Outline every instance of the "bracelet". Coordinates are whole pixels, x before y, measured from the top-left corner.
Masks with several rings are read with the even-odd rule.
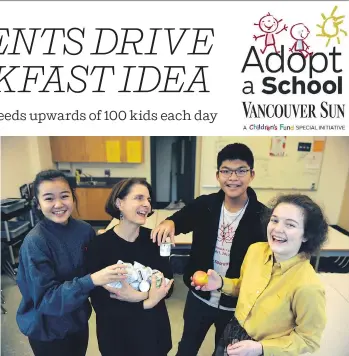
[[[219,275],[221,279],[222,285],[221,283],[221,287],[216,290],[219,292],[221,292],[224,284],[223,277],[220,275]]]

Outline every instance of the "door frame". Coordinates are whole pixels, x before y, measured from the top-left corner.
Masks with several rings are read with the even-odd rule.
[[[157,184],[156,177],[156,141],[158,136],[150,136],[150,145],[151,153],[150,157],[151,161],[151,183],[153,191],[153,197],[155,201],[155,204],[153,204],[153,209],[162,209],[166,207],[170,202],[161,203],[157,202],[156,191]],[[193,179],[188,182],[190,185],[190,190],[191,196],[190,200],[194,200],[195,194],[196,159],[197,137],[195,136],[170,136],[173,137],[192,137],[192,144],[191,161],[192,163],[190,169],[193,173]]]

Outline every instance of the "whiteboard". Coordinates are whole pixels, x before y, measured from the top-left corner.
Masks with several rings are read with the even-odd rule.
[[[265,137],[231,137],[223,136],[211,137],[207,136],[202,138],[201,171],[201,176],[200,181],[203,188],[219,187],[216,177],[217,166],[216,165],[217,154],[222,148],[228,144],[237,142],[246,144],[253,152],[255,161],[254,165],[255,177],[251,184],[252,188],[270,189],[317,190],[326,142],[325,137],[287,137],[283,136]],[[310,146],[310,151],[302,151],[302,149],[309,149]]]

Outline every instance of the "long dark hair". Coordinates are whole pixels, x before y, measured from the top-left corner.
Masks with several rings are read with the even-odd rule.
[[[56,179],[61,179],[65,181],[68,185],[71,191],[74,203],[75,203],[76,209],[78,212],[78,201],[75,193],[75,189],[73,187],[71,183],[67,178],[64,173],[58,170],[54,170],[50,169],[52,170],[45,170],[41,171],[37,174],[33,183],[34,196],[33,200],[35,212],[37,216],[41,219],[44,217],[42,211],[38,209],[39,201],[39,188],[41,183],[45,181],[52,181]]]

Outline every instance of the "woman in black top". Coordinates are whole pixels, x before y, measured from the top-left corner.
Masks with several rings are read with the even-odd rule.
[[[107,286],[96,288],[91,294],[91,301],[96,313],[97,327],[97,335],[100,352],[104,356],[166,356],[172,347],[170,323],[164,299],[170,295],[173,279],[166,285],[163,277],[161,287],[156,288],[156,282],[153,278],[149,292],[141,292],[134,289],[126,282],[122,282],[122,288],[118,289]],[[160,271],[167,278],[171,279],[173,275],[167,258],[160,257],[159,247],[151,242],[150,235],[150,230],[141,226],[146,222],[146,218],[152,213],[151,206],[151,186],[142,179],[133,178],[124,180],[115,185],[106,204],[106,211],[112,216],[119,219],[120,223],[110,230],[94,239],[88,249],[87,265],[90,272],[98,270],[119,260],[132,264],[136,261],[144,265]]]

